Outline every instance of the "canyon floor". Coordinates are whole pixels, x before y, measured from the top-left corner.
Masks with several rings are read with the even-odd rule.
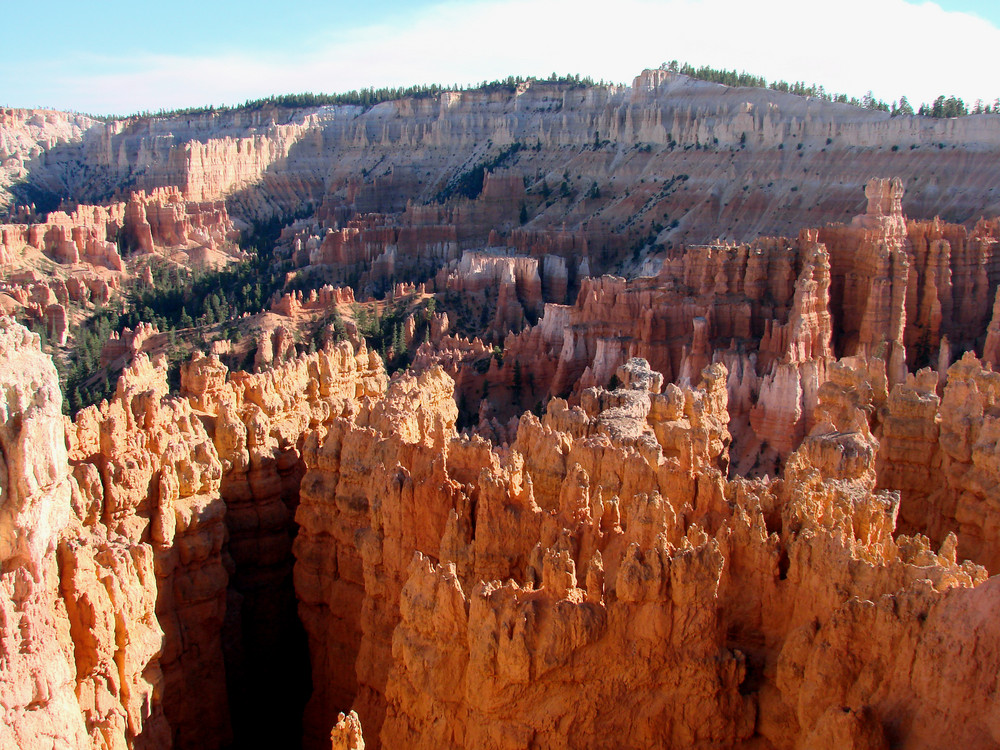
[[[39,110],[0,111],[0,464],[0,748],[315,748],[987,748],[1000,746],[1000,141],[1000,114],[945,119],[897,115],[764,89],[732,88],[650,69],[626,86],[534,81],[354,106],[272,107],[115,119]]]

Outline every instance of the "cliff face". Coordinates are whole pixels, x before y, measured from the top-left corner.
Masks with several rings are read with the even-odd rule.
[[[146,190],[173,184],[192,201],[226,200],[243,219],[293,212],[305,204],[351,205],[360,212],[401,213],[409,202],[426,203],[443,194],[453,194],[477,168],[496,173],[483,180],[479,200],[451,205],[458,234],[484,243],[490,230],[518,230],[520,206],[526,206],[529,228],[544,231],[586,230],[592,245],[603,251],[623,229],[632,233],[621,250],[664,229],[661,241],[749,240],[756,236],[784,233],[852,215],[860,208],[860,189],[871,174],[898,174],[911,184],[913,213],[931,217],[947,194],[949,221],[973,222],[1000,209],[985,190],[997,177],[990,155],[1000,147],[1000,125],[994,116],[937,120],[901,117],[764,90],[728,88],[661,71],[645,71],[628,87],[580,87],[534,83],[512,92],[448,92],[432,98],[386,102],[373,107],[331,106],[299,111],[271,110],[98,122],[63,114],[9,110],[0,126],[5,179],[24,181],[15,199],[6,191],[2,205],[24,203],[31,195],[103,201],[125,182]]]
[[[360,411],[343,413],[324,431],[307,434],[302,454],[307,467],[296,518],[301,528],[295,544],[295,585],[300,614],[309,636],[315,688],[306,711],[306,738],[320,745],[339,707],[356,694],[362,720],[378,724],[384,712],[384,693],[393,629],[398,619],[398,602],[412,550],[437,545],[448,519],[448,510],[462,490],[447,478],[441,454],[453,432],[457,413],[448,378],[439,369],[417,379],[405,378],[395,382],[382,401],[362,403]]]
[[[986,685],[1000,666],[1000,649],[963,645],[999,643],[992,611],[998,593],[983,568],[957,559],[960,537],[975,556],[991,548],[991,522],[971,523],[971,509],[988,507],[988,490],[950,515],[946,499],[889,494],[894,435],[917,434],[896,411],[914,387],[933,393],[931,376],[895,388],[888,400],[871,365],[859,358],[828,362],[806,435],[784,464],[781,480],[730,478],[730,374],[721,362],[704,368],[697,388],[672,384],[638,358],[616,368],[617,389],[583,388],[576,406],[555,398],[542,418],[524,414],[508,447],[457,434],[454,383],[439,367],[386,380],[379,358],[345,344],[284,362],[255,375],[228,372],[214,357],[195,358],[182,372],[183,399],[167,397],[164,372],[141,354],[125,372],[113,401],[81,412],[64,447],[53,369],[25,330],[7,324],[5,350],[12,363],[3,451],[8,465],[4,584],[6,666],[0,697],[15,748],[44,735],[70,747],[221,746],[232,738],[230,722],[264,709],[249,696],[257,679],[285,676],[266,657],[290,658],[284,607],[295,514],[294,590],[308,642],[313,690],[304,718],[307,745],[356,747],[521,747],[531,743],[589,747],[612,735],[626,747],[751,746],[925,746],[946,731],[973,745],[999,740]],[[967,358],[952,367],[943,401],[927,395],[931,425],[940,402],[949,407],[941,425],[980,425],[930,447],[953,460],[929,465],[965,483],[953,495],[987,485],[989,417],[975,423],[977,398],[989,398],[991,376]],[[780,336],[788,366],[825,351],[821,313],[823,254],[813,245],[809,274],[797,284],[790,324]],[[946,532],[936,553],[923,536],[893,536],[901,506],[905,527],[922,507],[959,522],[959,538]],[[960,443],[971,445],[971,468],[956,470]],[[32,458],[43,445],[50,462]]]
[[[155,247],[187,247],[191,244],[214,247],[237,237],[237,233],[223,202],[201,203],[185,201],[178,189],[156,189],[149,195],[142,191],[131,194],[128,201],[112,203],[107,206],[80,205],[71,212],[55,211],[48,214],[44,222],[0,225],[0,253],[6,257],[8,265],[12,265],[16,255],[23,254],[26,248],[38,249],[60,264],[71,265],[83,262],[121,272],[125,269],[118,243],[129,244],[136,250],[151,254]]]
[[[145,551],[150,567],[146,585],[156,606],[142,617],[156,632],[156,665],[162,676],[154,697],[176,746],[226,743],[231,736],[220,633],[225,613],[227,572],[223,557],[225,507],[219,493],[222,468],[205,428],[183,401],[167,398],[166,371],[141,354],[121,377],[114,400],[81,411],[69,432],[70,458],[89,512],[84,524],[99,524],[133,548]]]
[[[993,574],[1000,568],[996,539],[1000,524],[995,506],[991,498],[996,479],[995,438],[994,416],[1000,376],[984,368],[970,351],[948,369],[943,390],[939,396],[937,374],[925,369],[893,389],[880,415],[883,450],[879,457],[879,486],[899,491],[902,499],[900,521],[904,528],[920,531],[936,543],[943,543],[950,534],[958,534],[958,553],[983,565]]]
[[[7,323],[3,349],[11,373],[4,450],[6,461],[4,553],[6,654],[25,654],[5,663],[1,693],[10,747],[30,747],[39,735],[70,747],[220,747],[232,742],[231,713],[241,720],[256,707],[245,691],[258,685],[246,660],[272,652],[275,662],[295,656],[285,615],[295,615],[291,589],[291,520],[300,482],[295,439],[311,424],[322,424],[366,394],[375,395],[385,388],[380,362],[345,346],[289,362],[263,375],[229,381],[217,359],[194,359],[183,375],[187,399],[167,398],[166,371],[141,353],[123,373],[114,400],[83,410],[65,434],[55,371],[33,335]],[[251,668],[266,679],[287,676],[264,658]],[[295,708],[288,716],[279,702],[271,708],[293,723]],[[243,690],[233,689],[239,678],[249,682]]]
[[[292,542],[297,530],[294,521],[304,470],[301,458],[303,434],[355,409],[356,402],[384,393],[386,377],[379,356],[344,345],[281,363],[259,374],[229,373],[216,357],[196,357],[182,371],[182,392],[210,427],[223,469],[220,493],[227,512],[225,520],[233,569],[228,592],[228,632],[222,636],[228,647],[226,673],[240,743],[266,736],[276,742],[294,735],[308,691],[308,657],[292,584]],[[269,730],[252,729],[261,711],[276,712],[287,725],[278,724]],[[275,700],[269,691],[272,684],[286,684],[283,694]]]
[[[3,561],[0,632],[4,658],[0,678],[0,703],[5,728],[0,743],[5,748],[36,746],[39,742],[70,747],[159,747],[171,740],[160,699],[164,681],[160,663],[163,633],[155,615],[157,588],[153,548],[121,533],[101,512],[101,479],[93,466],[71,473],[67,453],[57,376],[50,359],[39,352],[38,338],[6,320],[0,322],[0,350],[4,362],[3,479]]]
[[[35,198],[30,191],[25,195],[18,194],[18,185],[31,174],[31,183],[45,191],[59,195],[67,194],[64,174],[70,170],[65,160],[60,160],[58,154],[64,149],[75,150],[86,134],[101,127],[99,122],[82,115],[46,110],[25,110],[0,108],[0,205],[9,206],[14,193],[24,203],[30,203]],[[44,162],[49,166],[34,172]]]
[[[728,369],[735,468],[741,476],[752,470],[774,473],[812,427],[819,386],[826,380],[829,362],[837,356],[858,356],[884,372],[874,387],[886,389],[905,380],[908,361],[945,357],[944,368],[950,363],[951,345],[963,349],[982,344],[994,287],[992,268],[997,261],[990,222],[981,222],[970,237],[962,226],[906,221],[901,211],[903,185],[897,180],[873,180],[868,184],[869,208],[850,223],[802,231],[796,240],[765,238],[746,245],[690,246],[666,259],[657,274],[628,281],[610,276],[584,279],[574,305],[547,304],[538,324],[504,340],[504,363],[517,362],[522,385],[530,380],[530,393],[520,402],[527,407],[540,396],[562,395],[577,399],[585,387],[607,384],[616,368],[632,356],[644,357],[670,380],[690,383],[707,363],[723,362]],[[926,240],[928,231],[943,239]]]

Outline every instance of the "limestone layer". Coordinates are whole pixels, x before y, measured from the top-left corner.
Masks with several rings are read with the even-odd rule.
[[[265,109],[99,122],[65,113],[5,109],[0,117],[0,207],[39,200],[54,205],[66,195],[83,202],[103,201],[124,183],[146,190],[176,185],[189,201],[227,200],[242,219],[292,213],[307,205],[349,206],[360,212],[398,213],[441,196],[460,196],[477,168],[496,174],[483,180],[478,202],[451,201],[445,210],[459,237],[476,234],[481,245],[492,230],[562,242],[556,235],[585,229],[594,267],[604,265],[600,253],[626,253],[634,242],[661,235],[661,241],[747,240],[760,235],[783,234],[857,212],[860,190],[871,174],[898,174],[914,186],[911,197],[917,215],[932,216],[946,194],[950,221],[973,222],[1000,209],[988,188],[997,181],[996,152],[1000,147],[1000,118],[991,116],[945,119],[898,116],[763,89],[729,88],[658,70],[647,70],[626,87],[530,83],[511,90],[444,92],[437,96],[386,102],[370,108],[341,105],[302,110]],[[630,236],[617,248],[613,239],[624,231]]]

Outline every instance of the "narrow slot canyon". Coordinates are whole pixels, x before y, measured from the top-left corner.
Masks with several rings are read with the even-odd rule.
[[[307,638],[299,618],[294,588],[292,547],[298,528],[294,518],[304,467],[294,446],[280,450],[274,458],[242,475],[236,472],[223,478],[221,494],[226,506],[227,546],[222,553],[233,561],[227,593],[227,611],[222,636],[234,748],[249,747],[262,743],[270,746],[301,747],[303,713],[312,688]]]

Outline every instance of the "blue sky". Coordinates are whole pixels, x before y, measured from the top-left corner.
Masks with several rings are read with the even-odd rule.
[[[8,31],[0,48],[0,105],[68,109],[97,113],[128,113],[136,110],[233,103],[270,94],[420,83],[471,83],[513,74],[544,75],[554,71],[627,82],[642,69],[673,58],[720,67],[735,67],[773,78],[800,79],[860,97],[868,88],[885,100],[903,95],[918,103],[942,93],[991,100],[1000,94],[994,59],[1000,44],[1000,3],[996,0],[843,0],[824,4],[785,0],[621,0],[613,7],[604,0],[423,0],[376,2],[263,2],[219,3],[176,0],[158,5],[108,0],[99,4],[49,0],[40,19],[39,5],[6,3],[3,14]]]
[[[993,25],[1000,27],[1000,5],[994,0],[940,0],[937,4],[946,9],[951,10],[964,12],[976,15],[993,23]]]

